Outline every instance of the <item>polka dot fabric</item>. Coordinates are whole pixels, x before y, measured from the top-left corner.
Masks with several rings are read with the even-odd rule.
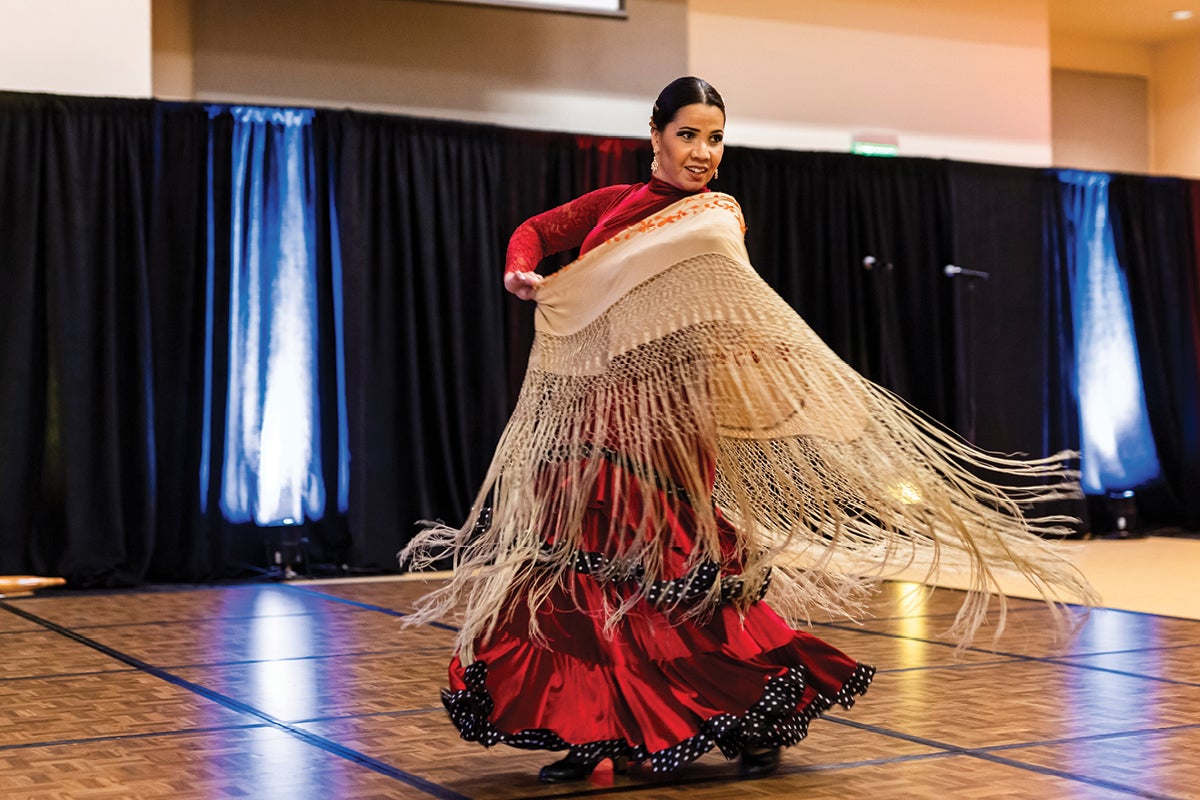
[[[624,755],[636,763],[648,763],[655,773],[673,772],[717,747],[727,759],[736,759],[746,747],[793,746],[807,735],[809,722],[835,705],[851,708],[856,697],[865,693],[875,673],[874,667],[859,664],[832,696],[811,693],[806,685],[803,666],[789,669],[768,681],[759,700],[743,714],[722,713],[704,720],[695,734],[671,746],[651,751],[644,743],[618,739],[572,743],[548,729],[530,729],[507,733],[498,730],[490,719],[494,703],[487,687],[487,664],[477,660],[462,672],[466,687],[457,691],[443,690],[442,698],[453,723],[464,739],[488,746],[503,744],[518,748],[556,751],[569,750],[571,759],[589,764]]]
[[[706,597],[715,583],[720,582],[720,603],[725,605],[744,594],[744,578],[739,574],[721,574],[721,567],[716,561],[704,561],[693,568],[685,575],[676,579],[655,581],[646,588],[645,595],[647,602],[658,605],[671,606],[688,605]],[[573,554],[572,565],[577,572],[603,580],[605,576],[615,573],[615,560],[601,553],[578,550]],[[769,589],[770,580],[769,575],[762,583],[757,596],[761,600]],[[639,582],[643,574],[634,568],[625,579],[632,582]]]

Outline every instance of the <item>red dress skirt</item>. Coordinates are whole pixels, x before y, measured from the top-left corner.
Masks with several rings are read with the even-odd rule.
[[[848,708],[870,683],[875,669],[857,662],[809,633],[795,630],[762,600],[743,610],[725,602],[703,616],[682,618],[691,594],[704,595],[715,580],[737,595],[740,566],[735,553],[723,553],[722,563],[704,562],[687,569],[693,526],[689,502],[664,495],[660,508],[668,508],[670,544],[662,578],[607,632],[602,611],[636,592],[635,581],[602,581],[596,575],[608,552],[613,529],[610,487],[616,482],[640,480],[615,463],[605,465],[606,477],[593,487],[581,549],[576,552],[567,585],[558,586],[538,609],[539,640],[531,639],[527,604],[515,597],[511,613],[486,640],[475,643],[475,662],[463,665],[456,655],[449,667],[450,688],[442,693],[443,701],[462,738],[489,746],[503,744],[527,749],[572,750],[586,757],[627,756],[635,762],[649,761],[655,771],[671,771],[717,747],[731,760],[748,747],[790,746],[805,737],[809,721],[837,703]],[[718,513],[718,524],[731,530]]]

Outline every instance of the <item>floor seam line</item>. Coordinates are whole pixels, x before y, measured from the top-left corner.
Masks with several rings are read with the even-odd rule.
[[[297,586],[284,584],[285,588],[293,591],[307,594],[331,601],[348,605],[362,609],[385,614],[392,617],[403,618],[411,616],[411,614],[386,607],[367,603],[333,595],[304,586]],[[421,624],[440,629],[455,632],[459,631],[459,627],[436,621],[429,621]]]
[[[13,613],[134,667],[139,671],[203,697],[228,709],[260,720],[269,726],[282,731],[324,751],[353,762],[443,800],[471,800],[448,788],[400,769],[303,729],[297,728],[262,711],[216,691],[187,680],[120,651],[97,642],[70,629],[24,610],[15,608],[0,599],[0,606]]]
[[[1015,749],[1023,747],[1053,746],[1056,741],[1026,743],[977,748],[961,746],[929,739],[857,721],[830,716],[823,719],[881,735],[935,748],[947,754],[964,755],[1029,771],[1059,777],[1155,800],[1178,800],[1172,796],[1153,793],[1118,783],[1020,761],[993,754],[992,749]],[[1156,730],[1133,732],[1117,732],[1063,742],[1085,741],[1131,736],[1200,728],[1200,725],[1185,725]]]
[[[1054,776],[1111,790],[1127,793],[1133,796],[1145,798],[1152,800],[1179,800],[1173,796],[1156,793],[1099,778],[1094,778],[1038,765],[1006,758],[989,753],[966,751],[967,756],[1037,773]]]
[[[89,737],[8,744],[0,744],[0,752],[34,749],[63,746],[154,738],[183,736],[241,730],[252,730],[270,727],[266,722],[257,722],[239,725],[211,726],[195,728],[123,734],[111,734]]]
[[[1172,685],[1191,686],[1200,686],[1199,683],[1117,670],[1067,661],[1070,657],[1079,659],[1102,656],[1108,653],[1063,655],[1059,656],[1031,656],[996,650],[988,650],[976,647],[968,647],[964,650],[975,654],[996,656],[1004,659],[1079,669],[1083,669],[1114,674]],[[952,643],[941,642],[920,637],[911,637],[884,631],[875,631],[841,625],[829,625],[839,630],[850,630],[883,637],[944,647],[955,647]],[[980,667],[988,664],[967,663],[963,664],[931,665],[921,669],[951,669]],[[878,672],[882,674],[891,671],[879,668]],[[1121,651],[1127,653],[1143,652],[1138,650]],[[1177,647],[1190,647],[1195,645],[1182,645]]]

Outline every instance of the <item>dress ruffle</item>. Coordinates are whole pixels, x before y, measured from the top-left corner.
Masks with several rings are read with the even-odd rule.
[[[832,697],[819,694],[805,702],[807,690],[803,667],[789,669],[768,681],[759,700],[742,715],[727,713],[714,716],[704,721],[697,733],[672,746],[652,751],[644,744],[635,744],[623,739],[570,742],[548,729],[530,729],[509,733],[501,731],[489,720],[496,706],[487,686],[487,667],[484,661],[476,661],[461,674],[467,688],[456,691],[442,690],[442,701],[463,739],[489,746],[503,744],[522,749],[557,751],[571,749],[586,758],[599,759],[624,756],[636,763],[649,762],[654,772],[666,772],[678,769],[717,747],[727,759],[736,759],[747,746],[761,747],[792,746],[807,736],[809,723],[836,704],[848,709],[868,688],[875,673],[875,667],[859,664]]]
[[[848,707],[866,690],[875,672],[809,633],[794,630],[763,601],[742,610],[727,602],[702,619],[681,617],[676,606],[643,599],[611,629],[604,628],[604,615],[596,611],[623,594],[618,583],[597,580],[588,568],[588,554],[581,554],[573,583],[548,599],[538,612],[538,642],[530,636],[528,612],[522,605],[475,649],[476,660],[465,666],[457,657],[450,664],[450,687],[441,698],[462,738],[489,746],[504,744],[524,749],[569,750],[579,756],[597,758],[625,756],[636,762],[649,762],[655,772],[675,770],[716,747],[728,758],[735,758],[747,747],[791,746],[806,736],[809,722],[836,704]],[[701,582],[737,578],[705,569]]]

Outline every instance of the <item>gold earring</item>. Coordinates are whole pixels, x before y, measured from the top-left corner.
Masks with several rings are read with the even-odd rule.
[[[713,178],[714,180],[718,178],[719,172],[719,168],[714,170]]]
[[[657,172],[659,168],[659,164],[657,158],[657,154],[655,151],[650,167],[652,175]]]

